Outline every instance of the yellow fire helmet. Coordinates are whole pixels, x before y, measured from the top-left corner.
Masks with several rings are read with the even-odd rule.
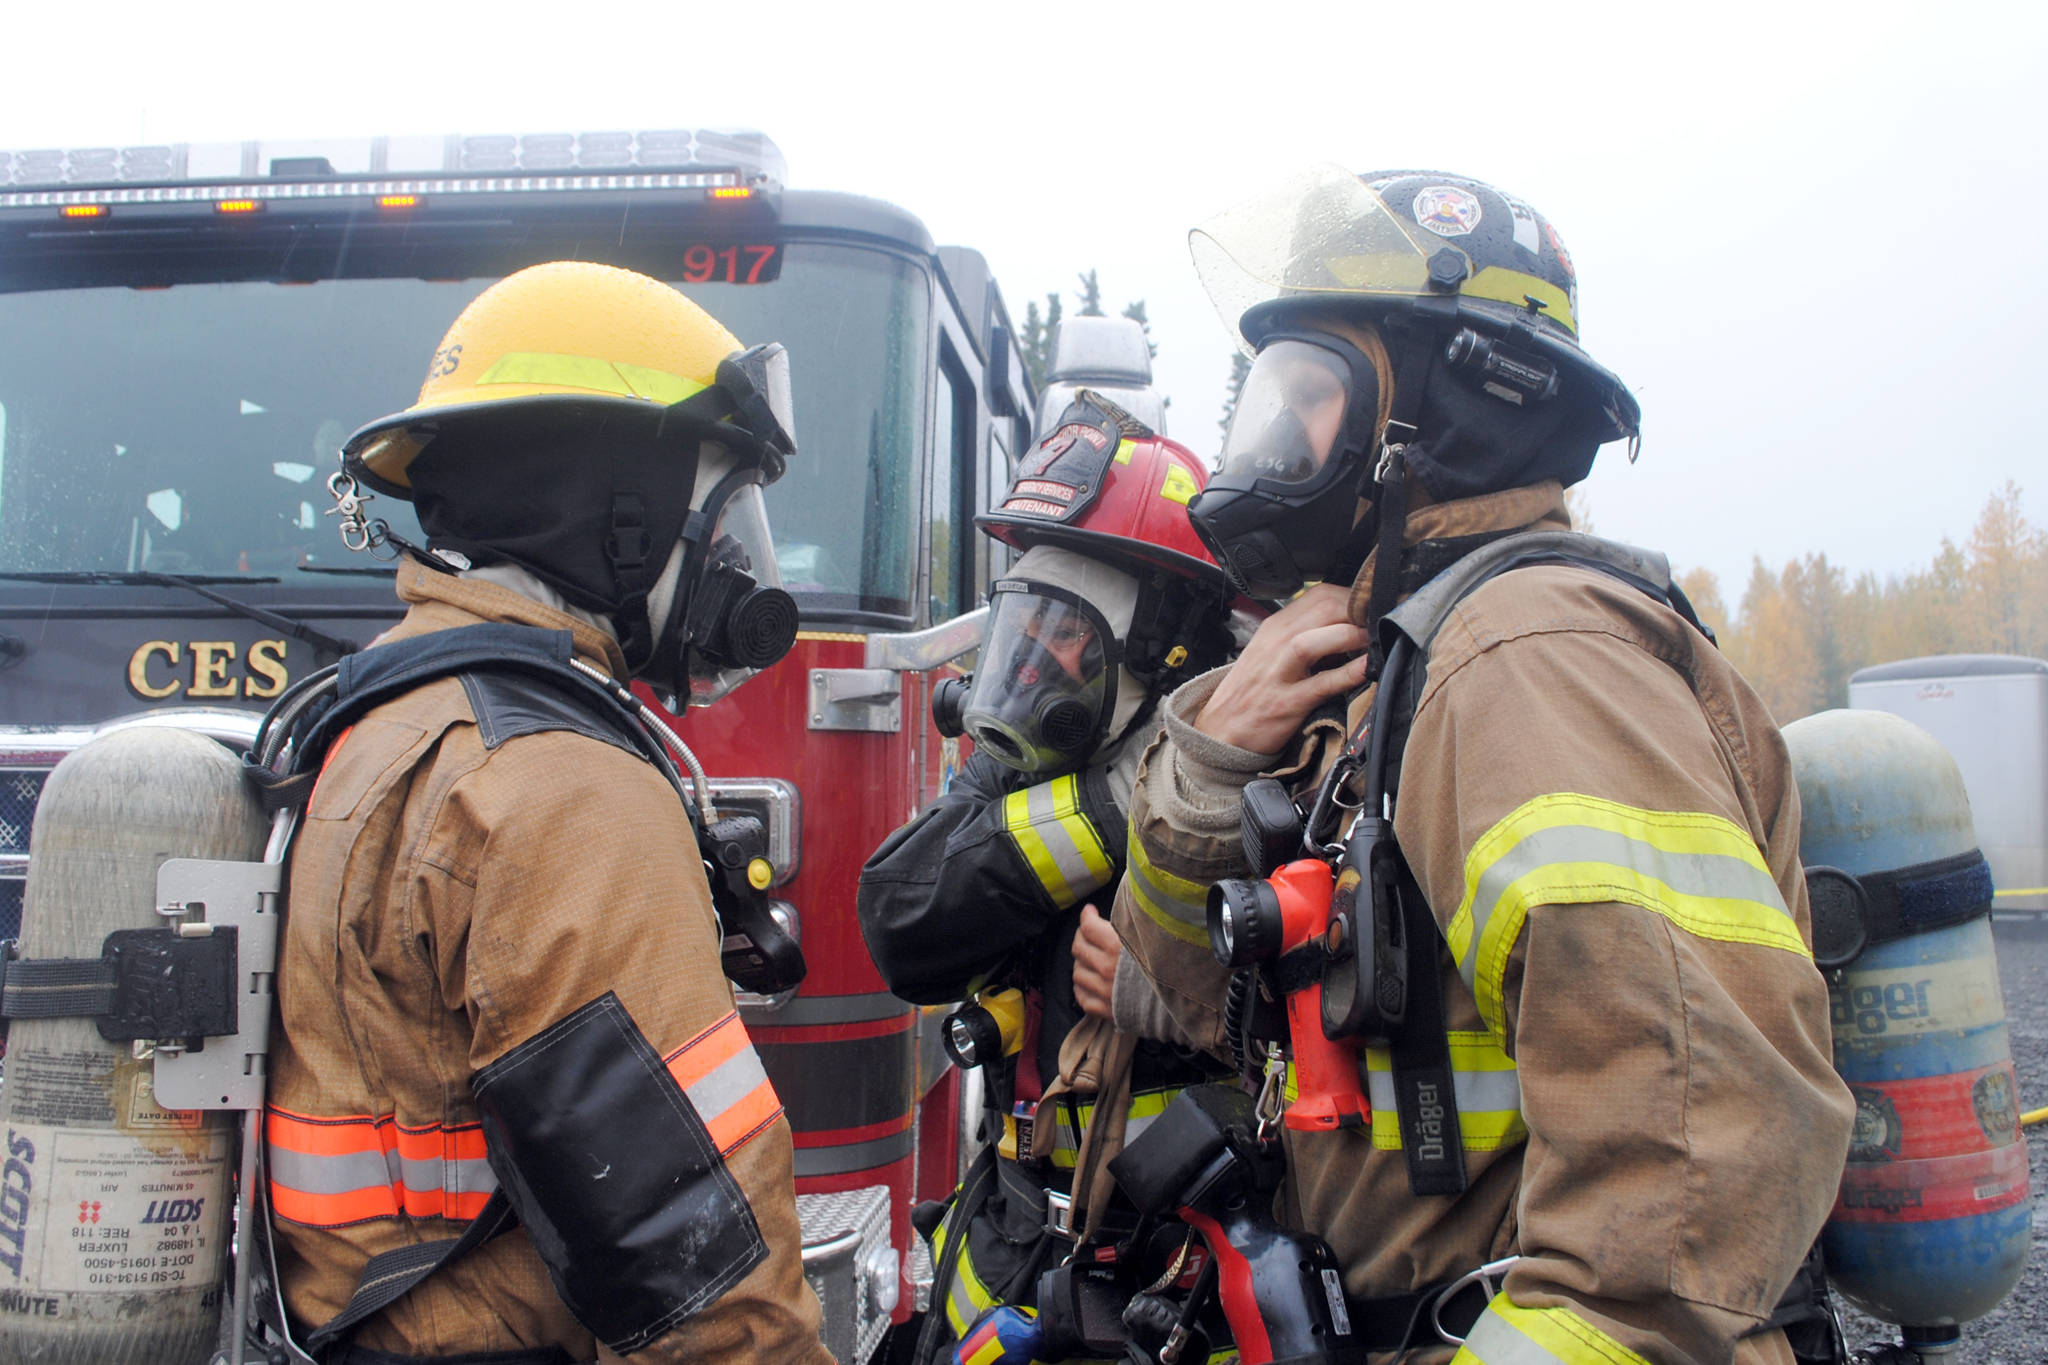
[[[673,287],[639,273],[591,262],[563,261],[529,267],[493,284],[464,309],[435,350],[416,404],[355,431],[342,450],[349,473],[380,492],[406,500],[411,497],[410,467],[443,424],[523,405],[574,405],[601,410],[603,416],[642,413],[662,423],[692,419],[741,457],[760,461],[764,483],[778,479],[794,446],[786,353],[775,343],[746,349],[717,320]]]

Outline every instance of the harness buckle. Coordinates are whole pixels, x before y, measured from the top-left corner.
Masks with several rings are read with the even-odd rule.
[[[1047,1187],[1046,1198],[1045,1227],[1048,1232],[1070,1242],[1075,1240],[1072,1211],[1073,1201],[1071,1194]]]
[[[1430,1308],[1431,1326],[1441,1341],[1454,1346],[1463,1346],[1466,1337],[1454,1333],[1444,1325],[1441,1316],[1444,1306],[1459,1295],[1467,1286],[1478,1285],[1489,1303],[1500,1291],[1500,1283],[1507,1272],[1521,1259],[1519,1255],[1511,1255],[1481,1265],[1456,1279],[1435,1296]]]

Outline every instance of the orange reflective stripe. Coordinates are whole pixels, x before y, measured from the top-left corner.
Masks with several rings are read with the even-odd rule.
[[[750,1047],[750,1041],[736,1012],[729,1013],[685,1043],[665,1060],[669,1072],[685,1090],[745,1048]]]
[[[782,1113],[782,1107],[771,1085],[764,1077],[760,1084],[734,1105],[715,1117],[706,1117],[707,1129],[722,1155],[729,1156],[749,1139],[763,1129]]]
[[[669,1070],[705,1125],[721,1156],[728,1156],[781,1115],[783,1109],[737,1014],[729,1013],[664,1059]]]
[[[312,1117],[272,1108],[266,1116],[272,1205],[277,1215],[298,1223],[329,1227],[401,1215],[466,1220],[476,1218],[496,1186],[480,1124],[399,1125],[393,1116]]]

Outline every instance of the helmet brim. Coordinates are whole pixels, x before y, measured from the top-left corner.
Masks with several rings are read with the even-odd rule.
[[[977,528],[1021,552],[1038,545],[1056,545],[1113,565],[1140,570],[1160,569],[1223,589],[1228,587],[1228,576],[1216,565],[1172,549],[1099,532],[1030,518],[991,512],[978,515],[974,520]]]

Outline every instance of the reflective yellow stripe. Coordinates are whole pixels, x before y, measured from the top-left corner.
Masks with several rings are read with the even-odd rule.
[[[1067,908],[1114,879],[1114,869],[1098,830],[1080,808],[1078,775],[1068,775],[1008,794],[1003,801],[1002,817],[1005,828],[1058,908]]]
[[[1135,445],[1131,439],[1121,439],[1113,458],[1115,463],[1127,465],[1132,461]]]
[[[1562,324],[1576,336],[1577,326],[1569,295],[1555,285],[1540,277],[1498,266],[1490,266],[1481,269],[1460,286],[1459,293],[1465,297],[1480,298],[1504,302],[1521,309],[1532,296],[1542,306],[1544,316]]]
[[[1207,885],[1176,876],[1153,866],[1145,855],[1142,842],[1134,831],[1130,840],[1127,879],[1138,905],[1153,922],[1173,937],[1206,948],[1209,942],[1207,927]]]
[[[1497,1151],[1524,1140],[1528,1133],[1519,1108],[1519,1083],[1515,1064],[1490,1032],[1453,1030],[1447,1033],[1454,1076],[1454,1093],[1459,1113],[1462,1146],[1469,1151]],[[1402,1146],[1390,1050],[1378,1047],[1366,1048],[1368,1096],[1372,1107],[1371,1130],[1375,1148],[1398,1151]]]
[[[1648,811],[1585,795],[1561,793],[1532,798],[1476,840],[1465,861],[1465,895],[1446,932],[1447,943],[1488,1024],[1497,1034],[1506,1032],[1502,984],[1509,957],[1531,906],[1619,902],[1654,911],[1696,937],[1777,948],[1807,956],[1809,952],[1754,841],[1732,822],[1714,814]]]
[[[981,1312],[995,1304],[994,1296],[981,1281],[972,1263],[970,1244],[963,1243],[947,1298],[946,1314],[955,1338],[964,1337],[973,1321]],[[953,1231],[952,1220],[959,1207],[957,1202],[935,1231],[933,1239],[933,1259],[935,1265],[942,1264],[947,1241]],[[962,1227],[958,1233],[964,1238],[968,1229]]]
[[[1071,1170],[1076,1164],[1080,1134],[1084,1134],[1093,1122],[1095,1106],[1092,1101],[1076,1105],[1074,1122],[1069,1122],[1068,1111],[1063,1101],[1056,1099],[1045,1106],[1035,1121],[1054,1124],[1054,1143],[1048,1160],[1053,1167]],[[1126,1108],[1126,1127],[1124,1139],[1126,1146],[1144,1132],[1180,1092],[1179,1087],[1135,1093]]]
[[[479,385],[506,384],[558,385],[626,397],[644,398],[665,404],[678,402],[708,387],[704,383],[653,368],[611,361],[598,357],[551,353],[509,352],[501,356],[475,383]]]
[[[1566,1308],[1527,1309],[1515,1306],[1504,1292],[1491,1301],[1452,1360],[1451,1365],[1650,1365],[1646,1359],[1620,1344]]]

